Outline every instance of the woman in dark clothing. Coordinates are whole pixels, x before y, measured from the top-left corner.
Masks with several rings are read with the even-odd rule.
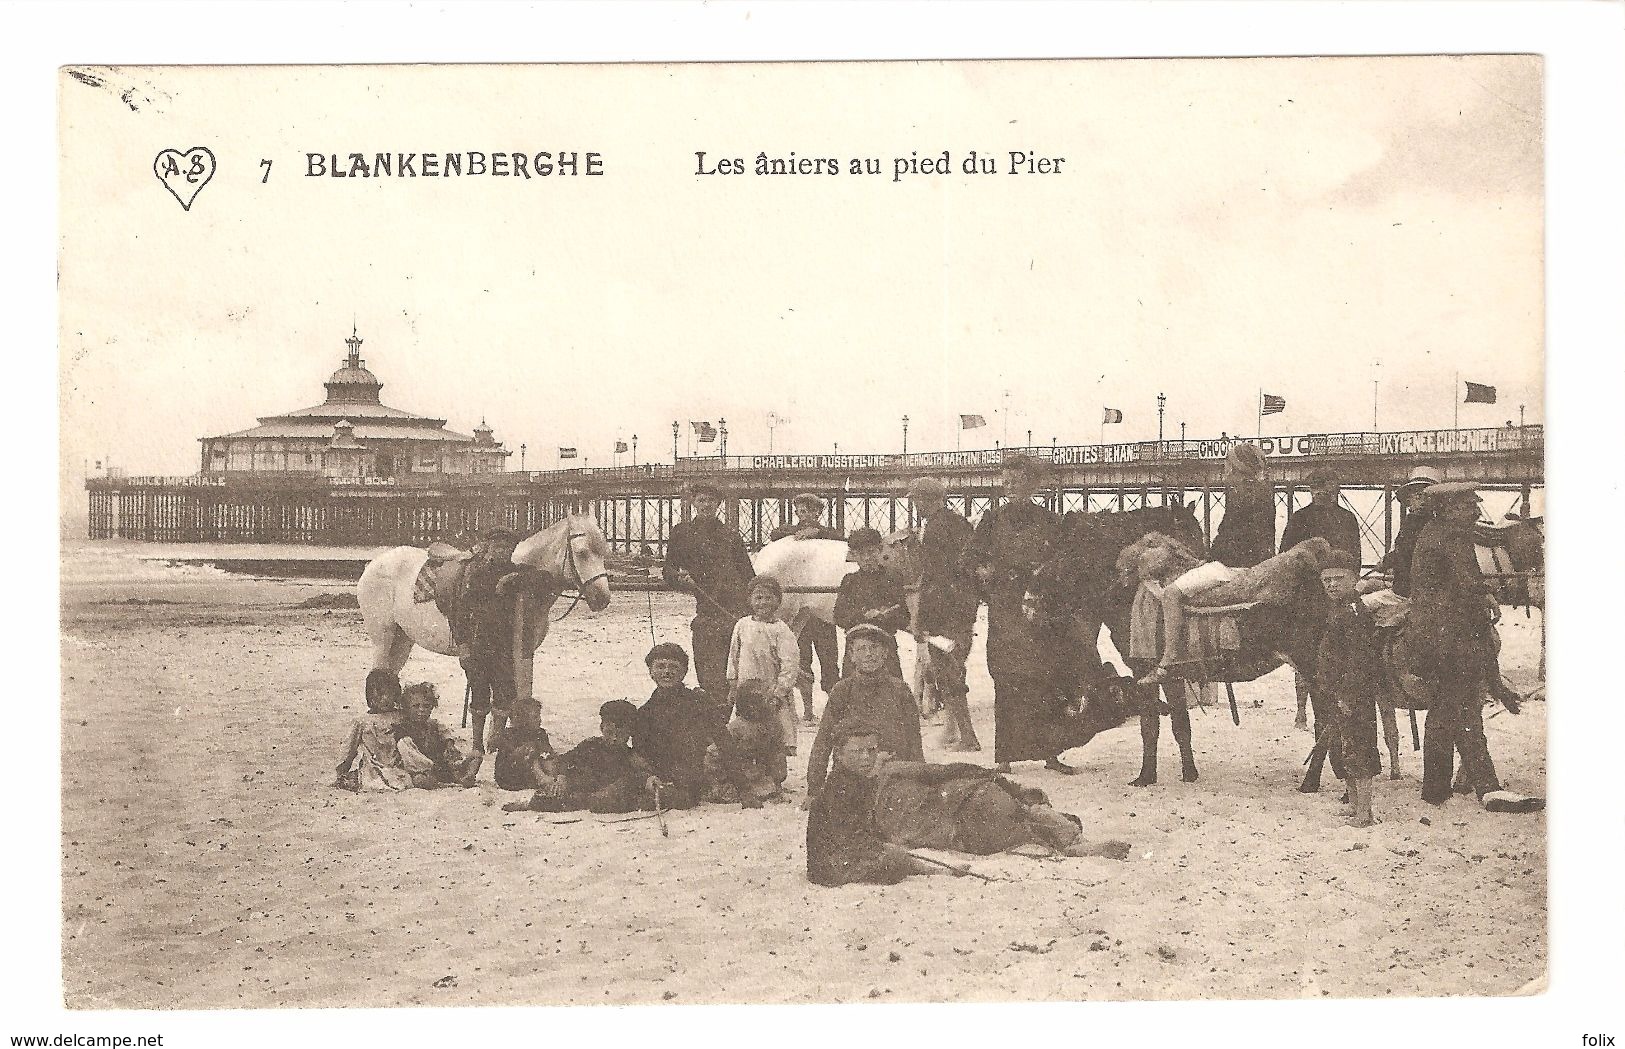
[[[1226,488],[1224,515],[1210,547],[1210,558],[1233,568],[1252,567],[1275,554],[1275,503],[1273,490],[1267,477],[1264,456],[1255,445],[1239,442],[1231,445],[1225,463]]]

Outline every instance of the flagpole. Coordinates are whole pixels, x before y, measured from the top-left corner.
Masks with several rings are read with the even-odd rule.
[[[1262,434],[1263,395],[1261,387],[1259,388],[1257,405],[1258,411],[1258,420],[1257,437],[1261,440]]]
[[[1459,429],[1459,417],[1460,395],[1461,383],[1458,371],[1455,375],[1455,381],[1453,387],[1453,410],[1454,414],[1453,429]]]
[[[956,429],[956,452],[961,450],[962,440],[962,435],[964,427],[964,422],[962,416],[958,420],[958,425]]]

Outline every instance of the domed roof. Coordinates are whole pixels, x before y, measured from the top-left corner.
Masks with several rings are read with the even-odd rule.
[[[364,361],[357,361],[355,365],[347,364],[335,371],[327,382],[327,385],[358,385],[381,386],[375,375],[364,366]]]
[[[365,362],[359,357],[359,350],[363,341],[353,329],[352,336],[345,340],[349,350],[348,354],[340,368],[336,370],[325,384],[328,402],[363,402],[378,403],[382,385],[373,373],[365,367]]]

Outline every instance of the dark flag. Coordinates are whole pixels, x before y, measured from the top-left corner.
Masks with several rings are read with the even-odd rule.
[[[1497,391],[1495,386],[1476,383],[1470,381],[1465,383],[1466,387],[1466,393],[1464,403],[1475,403],[1494,404],[1497,400]]]
[[[1275,414],[1284,412],[1286,405],[1286,400],[1282,397],[1266,394],[1262,394],[1261,414]]]
[[[628,445],[622,441],[616,441],[614,447],[614,453],[625,453],[629,451]]]
[[[1123,412],[1117,409],[1105,408],[1103,415],[1102,424],[1115,424],[1123,422]]]
[[[577,450],[573,447],[559,447],[559,459],[573,459],[577,457]]]
[[[982,415],[976,414],[960,414],[960,428],[964,429],[985,427],[986,423],[985,419]]]
[[[711,443],[716,441],[718,434],[716,429],[709,421],[691,422],[691,426],[694,431],[696,440],[701,443]]]

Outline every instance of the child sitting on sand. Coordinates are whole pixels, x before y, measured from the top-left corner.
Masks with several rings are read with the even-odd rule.
[[[541,705],[535,699],[517,702],[508,724],[497,735],[494,743],[495,757],[494,778],[498,788],[504,790],[535,789],[545,777],[544,762],[553,755],[548,732],[540,725]]]
[[[397,726],[401,697],[400,682],[392,675],[379,670],[368,675],[366,683],[366,701],[369,714],[353,721],[343,755],[337,766],[336,788],[354,791],[398,791],[412,786],[410,774],[402,768],[397,749]]]
[[[708,748],[706,763],[708,784],[704,800],[715,803],[728,803],[744,800],[739,791],[758,802],[782,798],[782,787],[789,771],[784,753],[782,729],[776,716],[774,699],[768,682],[754,680],[740,683],[735,692],[735,716],[728,726],[728,732],[734,741],[743,788],[736,788],[723,768],[715,747]]]
[[[504,804],[504,811],[532,811],[559,812],[583,809],[603,813],[635,811],[643,799],[643,782],[647,773],[639,768],[630,745],[630,735],[638,709],[627,700],[611,700],[600,707],[600,735],[585,740],[565,754],[547,757],[541,761],[535,792],[527,802]]]
[[[435,789],[452,785],[473,787],[483,754],[476,753],[465,757],[450,736],[431,716],[438,703],[438,692],[431,683],[418,683],[405,688],[403,695],[403,717],[397,724],[398,743],[397,748],[401,766],[411,775],[411,785],[424,789]]]

